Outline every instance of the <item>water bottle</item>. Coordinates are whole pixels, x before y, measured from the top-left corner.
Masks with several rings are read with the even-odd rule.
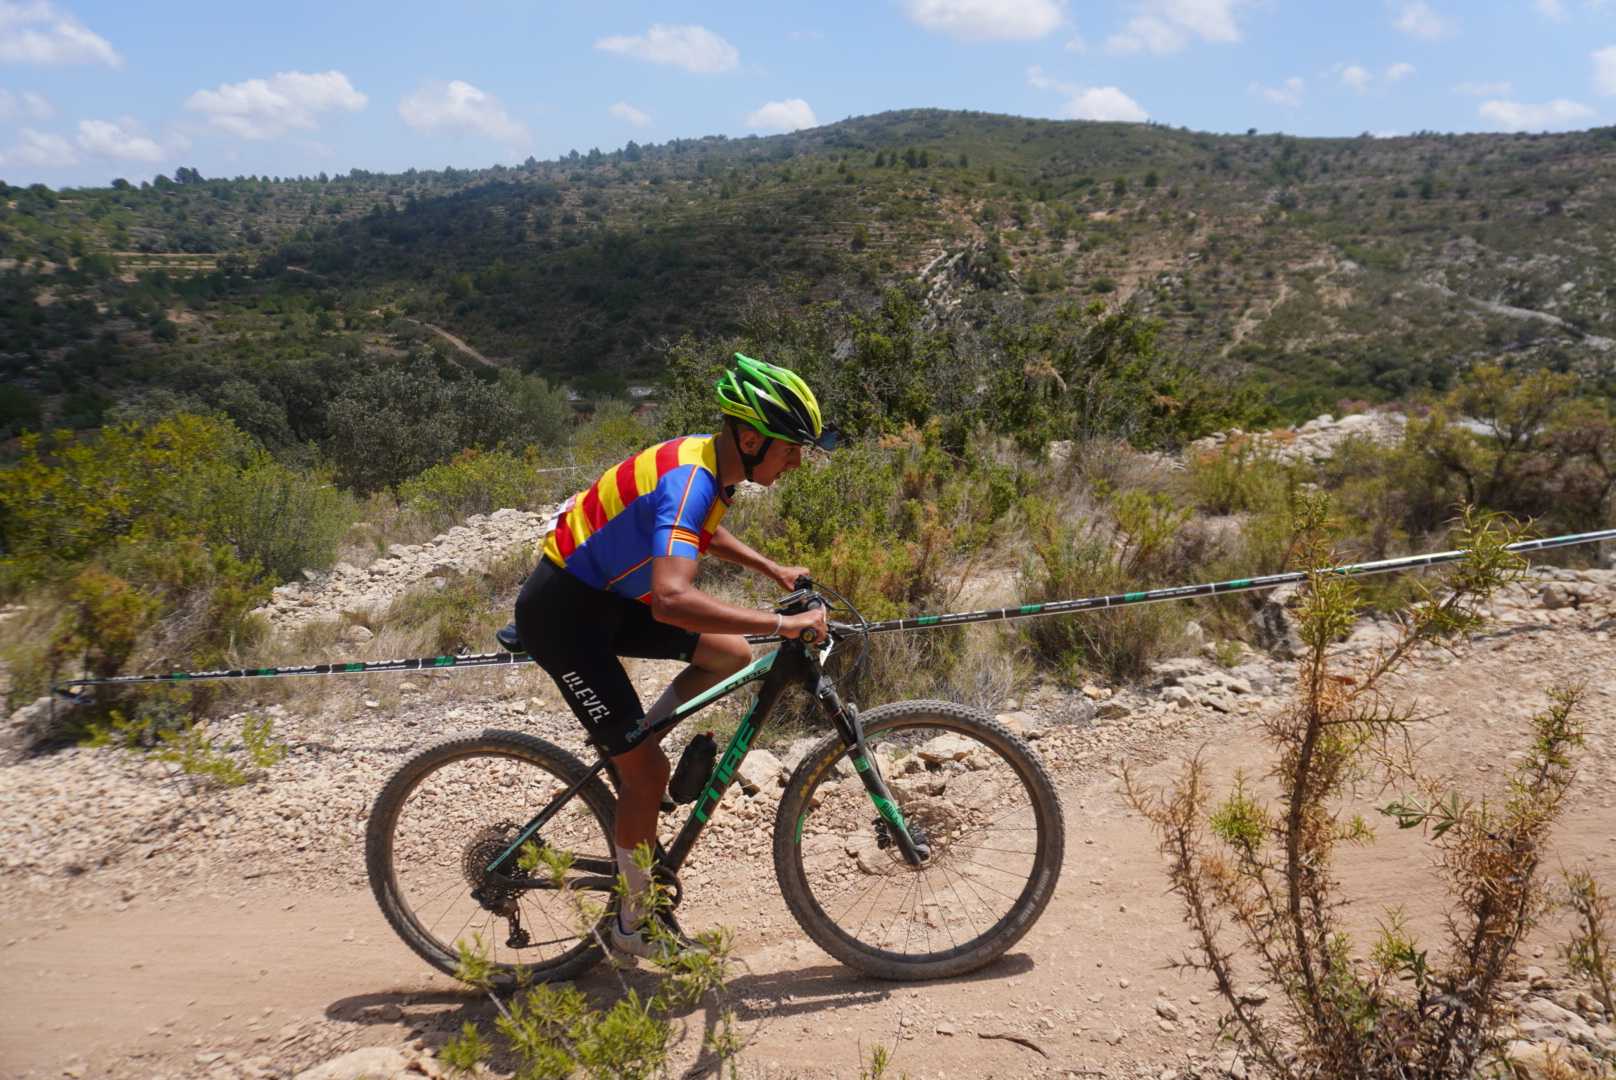
[[[712,732],[704,732],[693,737],[685,748],[669,784],[668,793],[675,803],[682,804],[693,802],[705,788],[710,777],[717,754],[717,744]]]

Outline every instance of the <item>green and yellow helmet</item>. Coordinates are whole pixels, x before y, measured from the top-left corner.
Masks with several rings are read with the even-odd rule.
[[[824,423],[817,399],[804,380],[790,370],[735,353],[735,367],[726,371],[716,383],[716,394],[723,413],[753,427],[765,436],[793,443],[813,445],[827,450],[835,446],[836,431]]]

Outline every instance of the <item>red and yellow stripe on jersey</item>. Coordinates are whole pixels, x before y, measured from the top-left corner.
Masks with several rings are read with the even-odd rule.
[[[594,485],[573,497],[562,509],[544,544],[545,558],[590,585],[649,603],[652,558],[668,556],[696,559],[707,549],[728,507],[719,486],[716,446],[712,435],[685,436],[652,446],[606,471]]]

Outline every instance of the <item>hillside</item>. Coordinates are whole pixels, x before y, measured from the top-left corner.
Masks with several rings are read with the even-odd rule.
[[[321,1077],[442,1075],[444,1045],[470,1019],[491,1030],[496,1013],[487,999],[429,971],[391,935],[366,887],[360,855],[369,804],[388,776],[416,749],[451,732],[491,725],[532,731],[583,754],[581,730],[542,673],[529,669],[384,674],[320,685],[261,684],[254,708],[273,718],[290,754],[239,788],[214,788],[157,759],[86,745],[0,761],[0,826],[19,840],[5,852],[0,944],[13,969],[35,976],[0,992],[0,1054],[17,1076],[283,1080],[338,1059]],[[1257,1075],[1257,1065],[1219,1038],[1221,1007],[1205,976],[1166,969],[1190,944],[1150,829],[1120,799],[1115,769],[1125,762],[1155,786],[1198,753],[1221,788],[1238,769],[1259,772],[1255,749],[1296,688],[1296,664],[1245,649],[1232,669],[1201,655],[1169,658],[1138,684],[1072,689],[1044,681],[988,705],[1029,735],[1058,780],[1068,826],[1068,852],[1060,889],[1035,930],[1006,958],[971,976],[911,986],[866,979],[829,960],[797,931],[771,880],[766,833],[780,796],[777,782],[731,793],[685,875],[692,888],[680,913],[692,928],[731,925],[743,966],[729,998],[748,1041],[738,1076],[815,1078],[854,1075],[876,1045],[890,1047],[899,1076],[1203,1078]],[[1613,702],[1603,683],[1616,604],[1616,571],[1544,569],[1495,598],[1487,630],[1449,652],[1428,651],[1398,680],[1398,698],[1436,716],[1418,730],[1425,766],[1466,792],[1499,791],[1523,743],[1522,721],[1558,678],[1592,675],[1582,776],[1555,841],[1554,860],[1609,872]],[[1585,984],[1563,977],[1555,953],[1569,929],[1558,914],[1526,941],[1520,978],[1508,985],[1510,1053],[1610,1054],[1616,1038]],[[1423,838],[1385,823],[1377,843],[1345,852],[1338,870],[1368,938],[1386,907],[1397,905],[1427,940],[1439,941],[1444,895]],[[508,511],[384,559],[383,588],[440,575],[444,564],[485,556]],[[328,617],[386,597],[356,597],[340,574],[309,591],[307,613]],[[1337,650],[1343,662],[1363,662],[1387,642],[1392,623],[1367,617]],[[675,1058],[681,1069],[699,1055],[709,1002],[681,1011]],[[622,990],[604,966],[577,981],[593,1000],[612,1001]],[[209,735],[235,755],[246,713],[211,720]],[[655,693],[673,666],[639,661],[632,669],[642,693]],[[345,655],[387,656],[390,639],[344,641]],[[1253,988],[1269,1018],[1283,1008],[1279,988]],[[1371,786],[1362,794],[1366,816],[1387,796]],[[623,976],[642,994],[653,986],[645,970]],[[500,1056],[490,1075],[509,1076],[515,1064]],[[86,791],[109,813],[84,815]],[[802,744],[774,746],[791,763]]]
[[[1256,380],[1290,418],[1346,398],[1393,399],[1448,385],[1453,373],[1481,359],[1509,359],[1607,378],[1616,334],[1616,128],[1557,135],[1437,135],[1309,139],[923,110],[881,114],[771,138],[681,140],[506,168],[288,179],[206,179],[186,168],[177,178],[104,189],[6,189],[0,215],[1,434],[43,425],[95,426],[113,405],[158,388],[223,409],[250,427],[254,410],[292,410],[284,387],[267,390],[251,369],[318,357],[321,381],[455,337],[466,347],[441,346],[458,361],[512,367],[608,394],[661,372],[667,340],[743,334],[762,311],[803,312],[819,301],[864,311],[887,285],[919,280],[932,314],[962,327],[1019,317],[1065,300],[1127,302],[1162,323],[1161,349],[1206,371]]]

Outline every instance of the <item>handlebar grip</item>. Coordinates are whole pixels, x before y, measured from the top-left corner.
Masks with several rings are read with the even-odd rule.
[[[806,645],[813,645],[818,639],[819,635],[817,630],[813,628],[806,628],[799,633],[798,640]]]

